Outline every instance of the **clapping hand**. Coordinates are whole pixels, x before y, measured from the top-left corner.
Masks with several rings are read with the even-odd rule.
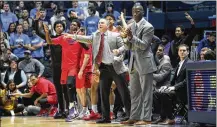
[[[134,37],[133,36],[131,29],[127,28],[126,31],[129,41],[130,40]]]
[[[116,57],[119,53],[119,50],[118,49],[114,49],[113,52],[113,53]]]
[[[126,29],[120,26],[121,30],[120,35],[122,38],[126,38],[127,37],[127,33]]]
[[[122,11],[120,17],[122,19],[124,19],[124,13]]]

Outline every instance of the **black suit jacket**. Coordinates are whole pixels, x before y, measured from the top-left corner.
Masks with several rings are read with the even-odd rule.
[[[171,86],[174,86],[175,87],[175,91],[177,95],[177,97],[183,101],[183,102],[187,102],[187,86],[186,71],[186,66],[187,62],[194,62],[188,58],[186,58],[182,66],[178,75],[177,74],[179,66],[179,65],[176,67],[175,74],[171,82]]]

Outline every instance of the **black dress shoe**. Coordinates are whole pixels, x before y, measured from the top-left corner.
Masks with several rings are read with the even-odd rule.
[[[119,119],[120,122],[129,120],[129,118],[130,117],[126,116]]]
[[[98,120],[97,119],[96,123],[111,123],[111,121],[112,120],[103,118]]]
[[[67,118],[67,117],[69,113],[68,111],[64,111],[62,115],[63,118]]]
[[[54,117],[54,119],[62,119],[63,113],[61,112],[57,112]]]
[[[54,117],[54,119],[62,119],[67,118],[67,112],[57,112]]]

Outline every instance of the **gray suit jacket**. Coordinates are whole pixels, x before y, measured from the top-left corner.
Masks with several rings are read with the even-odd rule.
[[[131,27],[130,28],[132,32],[133,36],[133,38],[125,43],[125,50],[127,49],[131,50],[131,55],[130,59],[129,68],[130,72],[133,73],[132,68],[133,58],[135,66],[134,64],[135,69],[139,72],[140,75],[149,74],[147,73],[152,73],[157,70],[154,60],[153,54],[151,48],[151,44],[154,33],[154,29],[152,25],[144,19],[136,31],[136,22],[132,23]],[[124,51],[123,47],[122,49],[121,47],[120,52]]]
[[[156,89],[158,89],[162,86],[169,86],[170,84],[170,76],[172,69],[172,68],[169,56],[165,55],[164,55],[162,59],[158,62],[160,62],[158,68],[157,66],[157,70],[153,75],[153,80],[154,78],[153,82],[154,82],[153,84],[155,85]]]
[[[82,43],[88,43],[88,44],[92,43],[93,62],[94,63],[99,50],[100,43],[101,37],[101,33],[98,31],[97,31],[90,36],[87,36],[77,35],[76,34],[75,39]],[[112,53],[113,48],[114,49],[118,49],[125,45],[124,44],[122,38],[121,38],[119,33],[111,32],[112,31],[108,31],[104,34],[106,34],[107,39],[106,39]],[[123,61],[123,56],[124,52],[122,52],[118,57],[114,57],[113,64],[112,62],[115,71],[116,71],[117,74],[121,74],[121,73],[129,71],[128,70],[128,69],[125,65]],[[105,41],[104,43],[106,43]]]

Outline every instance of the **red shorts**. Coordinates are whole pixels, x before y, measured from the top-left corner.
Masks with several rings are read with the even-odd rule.
[[[57,104],[58,103],[57,99],[57,95],[48,95],[47,98],[48,103],[51,104]]]
[[[61,79],[60,84],[64,85],[67,84],[67,80],[68,76],[75,76],[77,71],[76,69],[72,68],[70,69],[62,69],[61,72]]]
[[[84,72],[83,77],[82,79],[79,79],[77,75],[76,78],[76,87],[77,89],[86,88],[91,88],[91,82],[93,74],[88,72]]]

